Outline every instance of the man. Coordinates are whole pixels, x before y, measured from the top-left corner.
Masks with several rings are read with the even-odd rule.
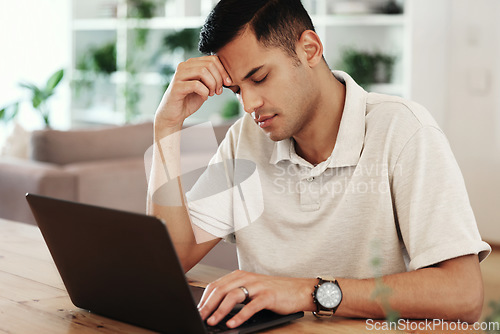
[[[443,134],[427,111],[415,103],[399,98],[365,92],[345,73],[330,70],[323,57],[323,46],[299,0],[242,1],[222,0],[213,10],[201,31],[200,50],[209,55],[181,63],[157,110],[155,118],[155,140],[162,148],[155,151],[150,182],[150,197],[166,181],[161,172],[164,166],[170,175],[179,175],[179,134],[184,120],[199,109],[210,96],[221,94],[224,86],[237,94],[247,114],[231,128],[212,161],[214,163],[237,159],[251,160],[256,164],[262,188],[264,212],[254,223],[230,235],[237,242],[240,269],[209,285],[199,305],[201,315],[211,326],[217,323],[238,303],[247,302],[246,306],[226,324],[235,328],[264,307],[279,313],[310,311],[351,317],[384,318],[384,310],[380,301],[372,298],[377,273],[383,276],[383,282],[391,288],[390,305],[404,318],[434,318],[474,322],[480,317],[483,300],[482,280],[478,262],[490,252],[489,246],[481,241],[460,172]],[[231,220],[232,202],[210,207],[184,201],[179,181],[169,194],[180,199],[178,206],[163,206],[150,199],[150,213],[164,218],[186,272],[224,237]],[[372,264],[375,252],[380,254],[380,265],[375,269]],[[186,195],[189,200],[196,188]]]

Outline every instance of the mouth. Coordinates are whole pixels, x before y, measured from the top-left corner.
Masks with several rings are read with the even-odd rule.
[[[276,114],[272,115],[265,116],[259,115],[256,119],[255,117],[255,121],[261,128],[265,128],[271,125],[272,121],[274,120],[277,115],[278,114]]]

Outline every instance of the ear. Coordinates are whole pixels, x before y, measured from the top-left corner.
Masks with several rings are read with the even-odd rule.
[[[314,31],[310,30],[305,30],[302,34],[298,42],[297,47],[297,53],[301,59],[311,67],[315,67],[323,58],[323,46],[319,37]]]

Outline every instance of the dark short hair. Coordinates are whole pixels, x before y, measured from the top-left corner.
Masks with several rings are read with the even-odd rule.
[[[221,0],[211,12],[201,30],[199,45],[199,51],[205,54],[214,54],[244,31],[247,26],[253,30],[258,41],[267,47],[278,47],[282,49],[292,57],[297,58],[295,49],[296,43],[304,31],[314,29],[311,19],[300,0]]]

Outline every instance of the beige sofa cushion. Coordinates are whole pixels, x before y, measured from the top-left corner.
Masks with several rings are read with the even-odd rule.
[[[148,147],[153,144],[153,124],[150,122],[138,124],[86,130],[59,131],[57,130],[42,130],[34,132],[31,139],[31,159],[38,161],[56,163],[54,164],[63,165],[80,162],[103,160],[118,159],[143,156]]]
[[[76,192],[76,196],[79,202],[112,208],[127,211],[142,213],[146,213],[147,185],[143,159],[140,157],[136,158],[129,158],[98,161],[64,165],[61,169],[74,175],[77,183]]]
[[[76,193],[77,177],[73,174],[63,170],[57,166],[48,163],[36,162],[30,160],[7,157],[0,158],[0,217],[22,222],[36,224],[33,215],[26,201],[25,196],[27,192],[53,197],[70,200],[77,200]]]

